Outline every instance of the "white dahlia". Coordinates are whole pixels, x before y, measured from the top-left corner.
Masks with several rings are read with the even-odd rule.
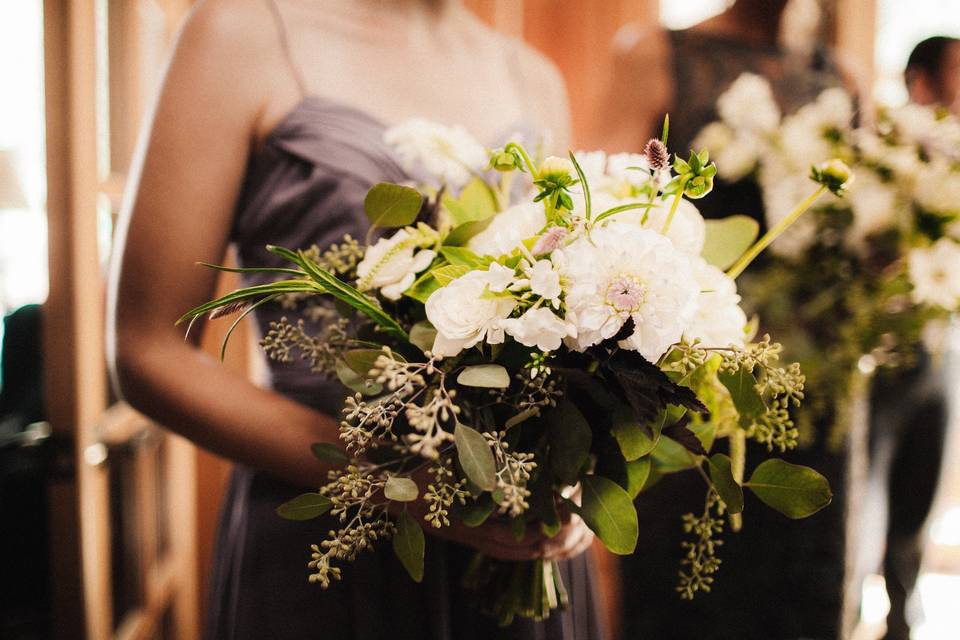
[[[698,338],[704,346],[710,347],[743,346],[745,337],[746,315],[740,306],[741,297],[737,293],[735,281],[715,266],[711,265],[701,258],[695,260],[695,276],[700,288],[696,309],[692,320],[684,332],[684,337],[689,341]]]

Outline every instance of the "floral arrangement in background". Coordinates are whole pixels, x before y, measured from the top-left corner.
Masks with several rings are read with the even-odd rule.
[[[842,88],[829,89],[795,112],[782,117],[768,83],[759,76],[744,73],[717,101],[719,120],[706,126],[695,143],[710,149],[716,156],[721,178],[727,181],[755,180],[762,192],[767,225],[778,224],[783,206],[804,193],[805,181],[798,179],[798,169],[836,157],[853,167],[857,179],[848,186],[848,197],[821,202],[773,243],[766,267],[741,282],[748,298],[764,319],[764,326],[788,337],[792,356],[799,358],[812,384],[845,395],[854,370],[870,372],[876,367],[894,368],[914,363],[924,333],[938,327],[960,304],[960,121],[941,110],[914,105],[878,110],[858,125],[852,97]],[[831,412],[832,400],[807,404],[806,418],[816,420]],[[843,416],[826,416],[843,427]]]
[[[312,451],[331,468],[328,483],[279,507],[280,515],[298,520],[333,515],[339,527],[313,548],[310,579],[325,587],[341,576],[342,564],[387,537],[414,581],[423,579],[424,527],[478,526],[491,517],[511,523],[519,540],[532,528],[554,536],[565,517],[580,517],[614,554],[631,554],[637,542],[638,521],[632,498],[666,474],[693,471],[704,478],[705,509],[678,522],[690,535],[677,589],[683,598],[709,588],[719,565],[716,537],[726,524],[739,528],[745,488],[790,518],[808,517],[832,500],[826,480],[815,471],[772,456],[747,470],[745,443],[750,438],[779,453],[795,447],[799,436],[789,413],[804,397],[804,378],[797,365],[780,364],[781,346],[766,337],[755,340],[733,279],[782,229],[757,239],[758,225],[742,217],[706,223],[690,200],[708,195],[717,169],[705,152],[671,160],[663,138],[649,141],[644,154],[583,153],[534,159],[519,142],[488,152],[463,130],[417,120],[387,130],[385,139],[412,178],[411,184],[377,184],[365,197],[371,228],[385,233],[362,244],[351,238],[325,250],[269,248],[291,267],[240,269],[277,275],[278,281],[240,290],[191,310],[182,320],[239,313],[233,326],[260,304],[283,303],[302,312],[301,320],[275,322],[261,343],[268,356],[283,361],[304,357],[318,375],[339,378],[347,396],[339,431],[342,447],[318,442]],[[505,562],[477,556],[465,581],[503,625],[520,616],[542,619],[566,600],[560,574],[553,561]],[[848,176],[843,165],[815,169],[819,190],[840,192]],[[813,200],[809,199],[790,216],[795,220]]]

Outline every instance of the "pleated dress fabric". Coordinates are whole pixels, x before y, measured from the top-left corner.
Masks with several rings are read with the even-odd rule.
[[[474,606],[473,594],[460,587],[461,577],[474,551],[458,545],[427,537],[424,582],[414,584],[393,554],[388,542],[343,568],[343,579],[326,590],[307,581],[310,544],[320,542],[335,523],[325,519],[303,522],[283,521],[274,511],[278,505],[311,488],[295,487],[245,466],[235,468],[221,513],[206,635],[210,640],[342,640],[415,639],[435,640],[506,639],[595,640],[602,637],[588,555],[560,564],[570,596],[570,607],[539,623],[520,620],[504,630]],[[348,233],[363,241],[368,229],[362,203],[369,188],[377,182],[409,180],[382,140],[384,124],[357,109],[315,96],[307,96],[275,129],[260,150],[251,156],[231,235],[243,266],[285,266],[281,259],[265,250],[268,243],[290,248],[327,247]],[[279,363],[269,362],[270,385],[276,391],[331,416],[338,417],[345,395],[343,386],[311,372],[305,362]],[[261,332],[266,332],[270,323],[292,313],[278,305],[263,305],[254,313]],[[266,277],[246,277],[245,286],[265,282]]]

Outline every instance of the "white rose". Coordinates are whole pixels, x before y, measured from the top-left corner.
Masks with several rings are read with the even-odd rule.
[[[506,333],[525,346],[531,347],[535,346],[540,350],[546,352],[558,349],[565,338],[576,336],[576,329],[573,324],[560,318],[549,309],[545,307],[537,307],[529,310],[518,318],[506,319],[501,323]]]
[[[730,345],[743,346],[745,337],[746,315],[739,304],[741,299],[737,292],[735,281],[719,269],[698,258],[695,263],[695,277],[700,287],[696,310],[690,323],[684,332],[684,336],[689,342],[698,337],[705,347],[725,347]]]
[[[473,346],[484,340],[490,344],[502,344],[504,337],[503,320],[509,316],[516,304],[512,297],[496,297],[483,295],[490,285],[490,274],[486,271],[475,270],[467,273],[434,292],[428,299],[425,306],[427,318],[438,332],[432,350],[434,355],[441,358],[456,355],[462,350]]]
[[[932,247],[912,249],[908,255],[908,267],[909,275],[914,287],[912,294],[914,300],[919,303],[937,306],[949,311],[957,310],[960,299],[960,245],[947,238],[941,238]]]
[[[367,248],[364,258],[357,266],[359,285],[360,290],[379,289],[384,297],[393,300],[399,299],[405,290],[411,286],[419,273],[428,267],[437,255],[433,250],[417,250],[417,239],[404,228],[389,238],[382,238],[375,244]]]

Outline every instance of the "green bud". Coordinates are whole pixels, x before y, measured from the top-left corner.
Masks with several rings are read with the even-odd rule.
[[[811,167],[810,179],[828,188],[834,195],[843,196],[846,190],[854,179],[854,174],[848,165],[839,159],[833,159]]]
[[[716,165],[710,162],[708,151],[704,150],[699,153],[691,152],[689,159],[685,161],[676,156],[674,163],[674,171],[678,174],[675,180],[679,179],[679,183],[684,185],[684,195],[692,199],[702,198],[712,191],[717,170]]]
[[[575,170],[573,165],[570,159],[553,156],[548,156],[541,165],[539,178],[557,183],[563,183],[565,178],[569,181]]]
[[[491,152],[490,167],[501,172],[508,172],[517,169],[522,169],[522,163],[521,159],[516,151],[507,151],[502,149]]]

